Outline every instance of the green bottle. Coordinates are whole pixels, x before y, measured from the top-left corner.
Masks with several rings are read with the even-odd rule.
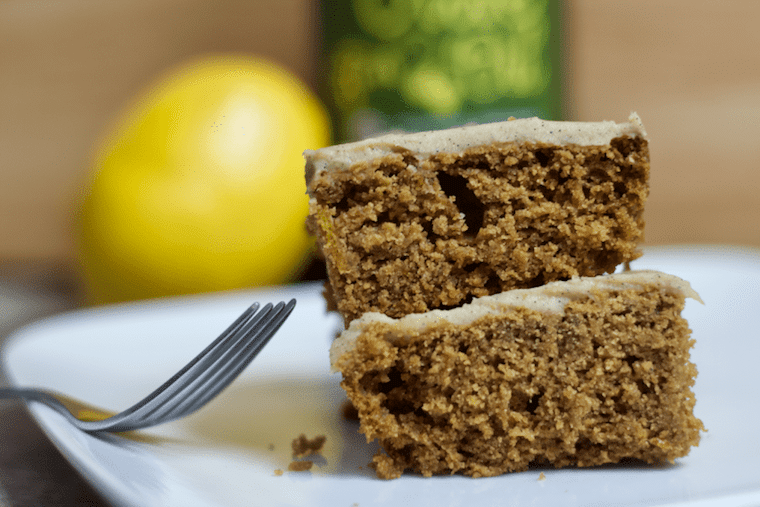
[[[556,119],[561,118],[560,6],[558,0],[323,0],[321,14],[325,70],[323,96],[331,111],[338,143],[352,141],[392,130],[417,131],[445,128],[472,122],[481,123],[504,120],[511,116]]]

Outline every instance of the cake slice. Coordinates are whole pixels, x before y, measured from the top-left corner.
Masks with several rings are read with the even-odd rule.
[[[637,258],[644,225],[642,214],[648,191],[649,162],[648,141],[640,119],[634,113],[626,123],[551,122],[532,118],[413,134],[396,134],[305,152],[307,189],[310,196],[310,226],[327,266],[330,298],[347,323],[371,310],[392,317],[461,305],[474,298],[517,288],[528,288],[577,276],[592,276],[613,272],[618,265]]]
[[[697,370],[690,361],[690,329],[681,315],[686,297],[700,299],[687,282],[673,276],[651,271],[636,271],[550,283],[538,288],[514,290],[476,299],[462,307],[394,318],[371,312],[356,320],[332,343],[331,356],[332,367],[343,374],[342,386],[358,412],[361,430],[369,441],[378,439],[384,451],[373,459],[378,476],[391,479],[410,469],[423,475],[460,473],[477,477],[524,470],[531,464],[586,467],[633,458],[652,463],[671,462],[699,444],[702,422],[693,415],[695,399],[691,389]]]

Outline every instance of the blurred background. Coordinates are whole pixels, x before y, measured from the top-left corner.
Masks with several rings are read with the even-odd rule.
[[[340,120],[324,49],[336,50],[349,28],[341,28],[340,18],[353,14],[346,1],[321,4],[315,0],[242,1],[174,0],[120,2],[109,0],[3,0],[0,5],[0,272],[4,279],[33,290],[68,294],[81,304],[81,275],[77,269],[77,246],[72,218],[92,170],[92,154],[125,109],[171,68],[201,54],[234,52],[265,57],[293,74],[326,105],[333,120]],[[723,2],[634,0],[603,2],[582,0],[548,4],[545,20],[552,27],[538,43],[547,48],[545,65],[554,65],[552,79],[544,88],[550,103],[545,109],[525,107],[517,110],[573,120],[625,120],[632,110],[641,115],[651,140],[651,193],[646,214],[646,243],[652,245],[679,243],[721,243],[760,246],[760,145],[756,140],[760,130],[760,32],[754,27],[760,16],[760,3],[744,0]],[[367,20],[373,4],[399,9],[405,2],[368,1],[354,11]],[[454,4],[475,5],[479,2],[442,3],[430,0],[428,8],[438,8],[442,17],[456,15]],[[354,135],[365,133],[367,124],[377,128],[378,118],[354,117]],[[333,141],[347,139],[345,123],[331,131]],[[442,29],[429,20],[421,32],[436,33]],[[319,271],[299,271],[299,277],[319,277]],[[506,2],[510,9],[520,10],[523,2]],[[379,32],[386,44],[397,35]],[[358,86],[349,75],[343,87]]]

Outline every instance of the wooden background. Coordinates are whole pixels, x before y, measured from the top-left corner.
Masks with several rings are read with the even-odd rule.
[[[67,0],[0,0],[0,266],[70,266],[74,255],[70,229],[72,207],[86,171],[90,150],[111,120],[131,96],[165,68],[194,54],[212,51],[243,51],[275,58],[314,86],[320,74],[316,60],[318,44],[317,7],[313,0],[224,1],[198,0]],[[652,165],[651,194],[647,211],[647,243],[725,243],[760,246],[760,44],[760,1],[634,0],[607,2],[583,0],[566,2],[566,98],[570,120],[624,120],[632,110],[641,115],[651,139]]]

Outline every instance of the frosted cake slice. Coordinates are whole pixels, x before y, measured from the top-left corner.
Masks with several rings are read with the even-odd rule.
[[[373,458],[378,477],[395,478],[408,469],[424,475],[460,473],[476,477],[525,470],[530,464],[585,467],[634,458],[652,463],[671,462],[698,445],[703,424],[693,413],[696,367],[690,362],[691,332],[681,313],[687,297],[699,299],[688,283],[674,276],[652,271],[631,272],[555,282],[534,289],[518,289],[477,299],[462,307],[393,319],[379,313],[369,313],[354,321],[332,344],[331,363],[343,376],[342,386],[358,412],[361,430],[369,441],[377,439],[384,450]]]
[[[396,134],[305,152],[307,189],[310,196],[310,229],[327,264],[329,296],[347,323],[370,310],[393,317],[462,305],[473,298],[517,288],[528,288],[577,276],[592,276],[613,272],[616,266],[640,256],[637,246],[643,236],[643,209],[648,193],[649,161],[648,140],[640,119],[634,113],[626,123],[551,122],[532,118],[413,134]]]

